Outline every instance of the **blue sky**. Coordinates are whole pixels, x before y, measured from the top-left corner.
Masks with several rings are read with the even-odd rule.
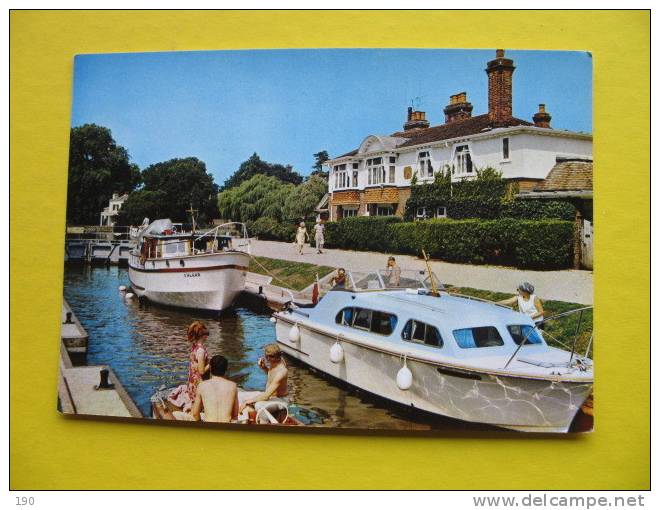
[[[141,167],[176,157],[194,156],[204,161],[219,185],[255,151],[266,161],[292,165],[299,173],[308,175],[314,162],[313,153],[325,149],[332,157],[356,148],[367,134],[388,134],[403,128],[407,108],[414,99],[416,108],[425,112],[432,125],[444,123],[443,109],[452,94],[466,90],[475,115],[487,113],[487,89],[486,62],[494,58],[495,50],[267,50],[78,55],[75,60],[72,126],[94,123],[110,128],[116,141],[128,150],[132,160]],[[592,132],[592,58],[585,52],[506,51],[506,56],[514,60],[513,106],[514,116],[530,121],[540,102],[546,104],[555,129]]]

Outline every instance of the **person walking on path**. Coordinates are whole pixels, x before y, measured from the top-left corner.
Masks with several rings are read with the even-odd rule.
[[[309,236],[304,222],[300,222],[299,226],[296,233],[296,244],[298,248],[298,253],[302,256],[304,245],[306,240],[309,241]]]
[[[317,250],[317,254],[322,254],[322,251],[324,243],[324,226],[321,220],[317,219],[314,227],[315,241],[316,246]]]
[[[500,304],[510,306],[517,305],[518,311],[532,318],[537,325],[543,321],[544,317],[544,309],[541,301],[534,293],[534,286],[528,282],[523,282],[517,287],[518,295],[512,297],[498,302]]]

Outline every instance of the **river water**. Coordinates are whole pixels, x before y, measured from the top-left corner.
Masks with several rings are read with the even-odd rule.
[[[121,285],[129,286],[127,269],[115,267],[106,268],[66,266],[64,274],[64,296],[89,335],[87,361],[89,365],[110,365],[144,416],[151,416],[150,397],[160,386],[172,387],[186,382],[189,346],[186,340],[186,328],[193,320],[200,319],[207,324],[210,334],[207,345],[210,354],[222,354],[229,360],[230,366],[228,377],[247,390],[264,389],[266,376],[257,366],[257,359],[263,355],[263,345],[274,341],[274,326],[267,315],[239,307],[216,318],[191,311],[167,309],[153,305],[141,306],[136,298],[127,302],[117,288]],[[296,416],[306,424],[332,427],[416,430],[469,428],[483,430],[485,426],[473,425],[411,411],[355,389],[329,381],[305,366],[289,360],[289,392],[298,409]]]

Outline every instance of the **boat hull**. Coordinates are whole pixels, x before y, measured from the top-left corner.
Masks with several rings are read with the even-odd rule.
[[[231,306],[238,295],[244,288],[249,259],[249,255],[242,252],[224,252],[181,258],[173,258],[166,260],[146,261],[145,265],[138,265],[136,256],[131,255],[129,262],[129,277],[131,286],[136,294],[158,304],[182,308],[215,311],[221,311]]]
[[[592,382],[561,382],[465,370],[421,360],[407,359],[407,365],[413,376],[413,383],[410,389],[403,391],[396,385],[397,374],[402,366],[402,360],[394,354],[342,340],[343,360],[337,364],[330,361],[330,349],[337,339],[315,330],[299,325],[299,340],[291,341],[288,334],[294,324],[277,316],[276,331],[278,343],[288,355],[314,368],[352,385],[389,400],[435,414],[470,422],[482,423],[520,431],[549,432],[567,432],[576,414],[591,392]]]

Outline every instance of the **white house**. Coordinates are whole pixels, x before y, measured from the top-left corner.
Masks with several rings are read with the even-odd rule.
[[[118,193],[113,193],[112,197],[109,201],[109,205],[103,209],[103,210],[100,214],[100,226],[113,226],[115,223],[121,207],[128,197],[128,194],[119,195]]]
[[[418,183],[432,181],[438,172],[450,173],[454,181],[475,178],[477,169],[491,167],[502,172],[503,177],[518,182],[522,191],[531,189],[546,177],[558,157],[592,157],[592,134],[551,129],[550,124],[551,117],[542,103],[531,122],[512,117],[512,76],[515,68],[512,60],[504,57],[504,50],[497,50],[495,59],[487,63],[489,112],[472,117],[473,106],[467,100],[467,94],[463,92],[451,96],[449,105],[444,108],[445,123],[431,127],[425,113],[408,108],[408,115],[402,131],[386,135],[367,135],[357,149],[326,162],[329,172],[329,220],[358,215],[403,215],[414,174]],[[431,214],[443,216],[446,211],[440,210]]]

